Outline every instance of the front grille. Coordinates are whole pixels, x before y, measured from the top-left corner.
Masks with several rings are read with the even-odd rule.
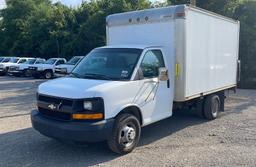
[[[57,97],[56,97],[41,95],[39,93],[38,97],[38,101],[40,101],[50,103],[58,104],[62,103],[63,105],[72,107],[73,103],[73,100],[65,99]]]
[[[9,71],[17,71],[18,69],[18,67],[12,66],[9,68]]]
[[[71,114],[57,111],[46,109],[39,107],[38,108],[39,113],[40,113],[45,116],[53,119],[64,121],[70,121],[71,119]]]
[[[64,68],[56,68],[55,71],[55,73],[62,74],[67,74],[67,70]]]

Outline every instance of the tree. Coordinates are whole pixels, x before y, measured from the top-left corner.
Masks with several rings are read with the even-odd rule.
[[[2,25],[1,25],[4,30],[1,34],[5,37],[2,41],[2,46],[1,50],[6,50],[5,52],[8,54],[20,55],[24,54],[24,50],[20,49],[22,48],[28,43],[23,41],[27,41],[28,36],[27,31],[28,23],[27,19],[30,15],[32,10],[34,10],[35,6],[34,2],[32,0],[28,0],[24,1],[25,0],[18,1],[12,0],[8,0],[7,3],[7,8],[1,11],[1,15],[3,19],[2,21]]]
[[[196,0],[196,6],[207,10],[212,11],[216,13],[228,16],[232,16],[229,14],[232,13],[237,5],[239,4],[240,0]],[[190,2],[190,0],[168,0],[169,4],[173,5],[184,4],[189,4]]]
[[[241,23],[240,40],[240,51],[239,53],[242,64],[241,68],[242,72],[241,78],[240,87],[244,88],[248,88],[255,89],[256,87],[256,65],[255,67],[256,59],[256,16],[255,18],[256,10],[256,2],[254,1],[247,1],[243,3],[242,3],[236,8],[234,12],[233,17],[238,19]]]
[[[146,0],[97,0],[99,1],[84,2],[78,10],[79,14],[77,14],[78,21],[79,19],[80,26],[79,30],[74,42],[73,41],[72,45],[75,49],[76,47],[75,51],[77,55],[85,55],[91,50],[96,47],[106,45],[106,32],[105,27],[106,17],[111,14],[116,13],[124,12],[133,10],[137,10],[141,9],[150,8],[150,2]],[[85,17],[84,21],[80,19]]]

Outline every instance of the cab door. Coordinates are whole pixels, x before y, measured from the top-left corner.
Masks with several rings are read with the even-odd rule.
[[[140,107],[142,111],[143,119],[143,124],[146,125],[160,120],[168,117],[172,115],[172,97],[169,80],[165,81],[159,80],[159,69],[164,67],[168,69],[168,68],[164,59],[163,53],[161,49],[149,49],[144,52],[143,57],[140,62],[139,68],[143,75],[142,79],[140,79],[141,84],[142,84],[136,98],[136,102],[138,102]]]

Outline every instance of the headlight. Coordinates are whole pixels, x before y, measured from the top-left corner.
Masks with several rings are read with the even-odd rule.
[[[73,104],[75,107],[76,113],[75,111],[72,115],[72,118],[75,120],[103,120],[104,118],[104,102],[102,98],[88,98],[90,99],[85,99],[82,101],[78,100],[77,102],[76,100],[74,104]]]
[[[93,106],[91,101],[84,101],[83,105],[85,110],[92,110]]]

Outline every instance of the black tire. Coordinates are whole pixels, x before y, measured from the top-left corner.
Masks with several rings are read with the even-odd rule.
[[[109,140],[107,141],[108,143],[109,148],[114,152],[120,154],[126,154],[132,152],[137,145],[139,141],[141,132],[141,127],[138,119],[134,116],[133,115],[124,113],[124,114],[119,115],[116,119],[111,136]],[[132,141],[123,141],[124,139],[130,140]]]
[[[206,97],[204,105],[204,114],[205,118],[209,120],[213,120],[217,118],[218,116],[218,115],[220,108],[220,99],[218,95],[212,94],[214,95],[210,95]]]
[[[26,77],[30,77],[30,74],[28,70],[26,70],[28,69],[24,70],[23,76]]]
[[[44,78],[46,79],[50,79],[54,76],[53,75],[52,71],[45,71],[44,74]]]

